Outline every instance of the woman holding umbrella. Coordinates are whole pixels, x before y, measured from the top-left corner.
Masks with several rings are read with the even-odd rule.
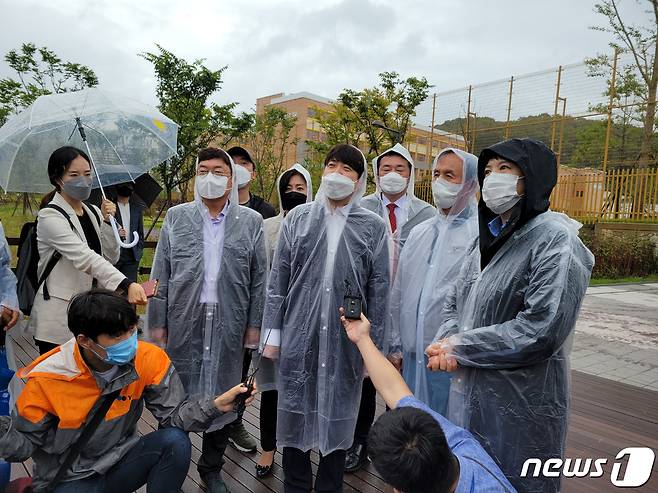
[[[95,286],[124,291],[132,304],[146,304],[146,294],[140,285],[129,281],[113,264],[119,260],[119,245],[107,219],[116,213],[116,206],[106,199],[102,204],[102,213],[96,206],[84,204],[91,192],[92,178],[90,159],[84,152],[74,147],[66,146],[53,151],[48,163],[48,177],[55,190],[45,197],[38,215],[37,233],[39,254],[38,276],[41,276],[54,253],[58,251],[61,257],[35,296],[28,329],[33,333],[41,355],[70,339],[71,333],[67,325],[67,306],[72,297]]]

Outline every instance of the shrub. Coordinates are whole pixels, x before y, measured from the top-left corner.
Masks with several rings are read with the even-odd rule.
[[[581,230],[581,236],[582,240],[595,256],[596,263],[592,274],[592,278],[642,277],[658,273],[658,263],[655,253],[655,246],[650,235],[629,231],[621,233],[603,232],[595,235],[593,231]]]

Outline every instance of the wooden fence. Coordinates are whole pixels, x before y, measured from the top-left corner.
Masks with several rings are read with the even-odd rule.
[[[605,174],[601,171],[572,169],[559,175],[557,184],[551,196],[551,209],[565,214],[584,223],[593,223],[609,221],[641,222],[658,223],[658,167],[646,168],[618,169],[608,170]],[[431,180],[422,180],[416,183],[415,192],[417,197],[432,203]]]

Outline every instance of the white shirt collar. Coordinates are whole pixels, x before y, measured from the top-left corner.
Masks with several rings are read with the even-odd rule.
[[[230,200],[227,200],[224,207],[220,213],[216,218],[212,217],[208,208],[201,198],[197,202],[199,209],[204,220],[211,221],[214,219],[219,219],[224,217],[227,215],[227,211],[229,206]]]
[[[330,206],[328,201],[325,206],[329,216],[341,216],[347,218],[352,208],[353,202],[351,202],[344,206],[334,208]]]
[[[406,193],[396,201],[394,203],[401,209],[405,207],[409,201],[409,197]],[[386,196],[384,193],[381,193],[381,197],[385,208],[391,202]]]

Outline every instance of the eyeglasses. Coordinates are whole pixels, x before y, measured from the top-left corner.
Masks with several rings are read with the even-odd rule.
[[[220,176],[230,177],[230,172],[224,170],[218,169],[212,170],[212,172],[208,170],[203,169],[199,169],[197,173],[198,176],[206,176],[210,173],[211,173],[215,176],[217,176],[222,177]]]

